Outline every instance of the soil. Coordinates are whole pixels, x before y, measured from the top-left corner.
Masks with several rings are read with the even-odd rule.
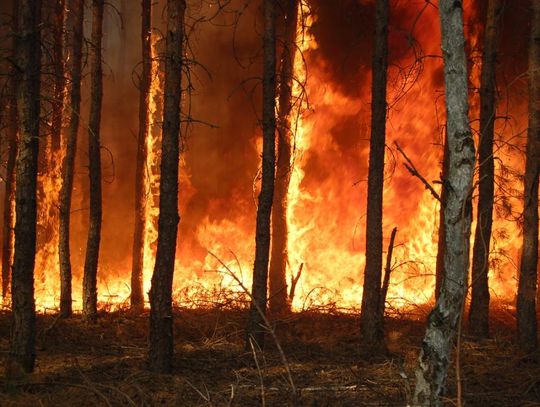
[[[97,325],[85,325],[79,316],[60,321],[55,315],[38,315],[37,359],[35,373],[17,377],[3,369],[0,373],[0,406],[259,406],[406,406],[414,385],[414,371],[423,333],[427,307],[401,314],[394,312],[386,320],[387,351],[361,349],[358,332],[359,319],[356,314],[321,309],[295,313],[276,322],[275,331],[283,352],[279,351],[274,338],[268,334],[265,351],[244,348],[245,307],[214,307],[206,309],[175,309],[175,349],[174,372],[168,376],[151,373],[145,369],[148,314],[134,315],[128,311],[102,312]],[[464,329],[460,354],[463,400],[465,406],[540,406],[540,364],[532,358],[521,357],[514,343],[514,317],[511,307],[501,305],[492,311],[492,338],[484,340],[474,340]],[[0,316],[0,351],[5,355],[9,348],[10,314],[4,311]],[[456,405],[456,373],[453,359],[448,381],[448,405]]]

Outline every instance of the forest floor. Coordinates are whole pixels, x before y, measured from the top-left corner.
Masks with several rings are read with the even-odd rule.
[[[359,348],[358,316],[344,313],[307,311],[293,314],[279,325],[277,333],[287,364],[269,335],[265,355],[243,350],[243,331],[246,315],[245,309],[215,309],[195,310],[177,309],[175,315],[175,354],[173,375],[150,374],[145,368],[148,314],[135,316],[126,311],[103,313],[96,326],[86,326],[77,315],[69,320],[57,320],[54,315],[38,315],[37,359],[35,373],[23,378],[6,377],[5,371],[0,371],[0,406],[235,406],[405,406],[414,385],[414,370],[424,329],[424,320],[429,309],[418,308],[415,314],[395,314],[387,318],[386,327],[389,354],[378,356]],[[463,399],[466,406],[540,406],[540,363],[522,361],[514,344],[514,321],[510,309],[500,306],[492,312],[492,338],[475,342],[464,330],[460,356]],[[11,316],[4,311],[0,316],[0,353],[7,353]],[[456,372],[453,360],[448,382],[449,394],[456,395]],[[448,398],[448,405],[456,405],[454,396]],[[292,392],[291,379],[296,390],[296,397]]]

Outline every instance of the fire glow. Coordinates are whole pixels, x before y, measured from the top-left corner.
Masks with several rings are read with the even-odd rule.
[[[319,18],[302,2],[296,42],[294,97],[297,101],[293,113],[294,146],[287,218],[289,224],[288,279],[302,269],[293,304],[295,310],[334,303],[341,309],[358,309],[361,300],[365,239],[365,213],[370,101],[370,73],[368,67],[360,67],[365,79],[358,92],[347,92],[333,80],[328,60],[322,59],[316,34]],[[440,55],[439,29],[436,11],[428,8],[415,24],[413,35],[423,54],[414,56],[412,45],[396,59],[389,73],[389,112],[388,116],[386,174],[384,197],[384,241],[386,246],[393,226],[398,228],[388,300],[393,307],[401,308],[433,300],[439,205],[417,178],[412,177],[401,164],[401,157],[392,148],[392,143],[397,140],[425,178],[430,181],[440,179],[442,152],[443,105],[441,76],[442,59],[428,56]],[[255,203],[252,197],[233,195],[225,202],[211,201],[207,209],[219,208],[226,214],[219,217],[205,216],[189,237],[180,235],[174,282],[176,302],[180,305],[188,305],[200,294],[227,289],[241,293],[242,289],[229,274],[231,270],[250,288],[254,248]],[[153,56],[146,169],[145,173],[146,223],[144,230],[144,293],[148,292],[154,264],[157,234],[161,97],[162,88],[156,36],[153,32]],[[495,219],[491,256],[490,287],[494,298],[512,300],[516,290],[515,277],[519,243],[519,229],[515,222],[498,215]],[[35,287],[37,309],[42,310],[57,309],[59,297],[57,232],[37,250]],[[130,253],[117,252],[125,269],[100,264],[98,295],[101,305],[123,305],[129,300]],[[45,173],[40,179],[44,197],[39,214],[39,223],[43,229],[56,231],[53,199],[58,199],[58,179]],[[191,182],[192,169],[184,158],[180,183],[182,219],[190,216],[189,198],[198,192]],[[514,105],[514,125],[497,124],[498,138],[507,140],[527,125],[519,121],[525,106],[524,102]],[[74,309],[80,310],[82,265],[75,264],[73,285]],[[406,4],[401,4],[402,22],[410,27],[424,4],[415,4],[409,11]],[[498,153],[505,155],[505,161],[521,172],[523,166],[521,155],[501,149]],[[254,156],[260,154],[260,130],[254,130],[249,151]],[[396,28],[390,35],[399,47],[408,41]],[[246,209],[227,218],[227,204]],[[190,252],[193,240],[207,251]],[[115,245],[114,239],[104,238],[101,245]],[[521,190],[520,182],[515,179],[512,189]],[[59,164],[62,158],[52,155],[50,161]],[[188,138],[184,155],[191,155]],[[521,210],[516,200],[512,210],[517,213]],[[124,233],[130,234],[131,226],[126,223]],[[205,103],[195,96],[193,103]],[[216,257],[224,262],[229,270],[222,266]],[[471,72],[480,72],[477,64]],[[413,58],[423,57],[420,63]]]

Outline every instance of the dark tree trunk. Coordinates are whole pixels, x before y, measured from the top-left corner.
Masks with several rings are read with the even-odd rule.
[[[488,281],[489,257],[493,216],[494,190],[494,166],[493,147],[496,106],[496,68],[497,46],[500,26],[499,21],[504,7],[503,0],[490,0],[488,4],[481,75],[480,94],[481,103],[480,118],[479,163],[479,194],[477,212],[477,222],[473,249],[472,272],[472,293],[469,317],[469,331],[476,336],[486,338],[489,334],[489,304],[490,298]]]
[[[363,343],[369,347],[379,347],[384,337],[383,329],[379,311],[382,267],[382,218],[386,123],[387,105],[386,97],[387,75],[389,0],[377,0],[375,14],[375,32],[374,53],[372,63],[373,80],[372,85],[371,133],[370,144],[367,209],[366,242],[366,263],[364,273],[363,293],[361,307],[360,330]]]
[[[144,228],[146,219],[145,212],[147,198],[145,192],[145,176],[147,152],[147,141],[149,126],[149,104],[152,69],[151,50],[151,0],[142,0],[142,22],[141,29],[142,51],[142,70],[140,84],[139,117],[139,126],[138,143],[136,163],[135,186],[135,224],[132,257],[131,292],[131,306],[132,310],[139,312],[144,309],[143,277],[144,253]]]
[[[276,121],[275,117],[276,51],[275,23],[276,17],[276,6],[274,0],[264,0],[264,26],[263,49],[264,47],[262,118],[263,134],[262,170],[261,191],[258,198],[258,203],[256,225],[256,246],[253,276],[252,295],[246,332],[246,348],[250,349],[250,339],[254,340],[261,349],[264,345],[265,325],[265,316],[267,304],[267,287],[270,239],[270,222],[274,189],[275,149],[275,139]]]
[[[269,307],[271,314],[280,315],[290,312],[286,276],[286,272],[288,260],[288,228],[287,219],[288,197],[287,197],[291,174],[291,157],[292,151],[291,147],[293,134],[291,126],[292,95],[294,71],[294,63],[296,52],[296,34],[298,15],[298,0],[286,0],[284,6],[285,28],[284,42],[281,60],[281,66],[279,82],[279,105],[277,127],[277,163],[272,212],[271,258],[269,272]]]
[[[18,153],[16,165],[16,216],[14,257],[12,281],[12,316],[13,314],[10,354],[11,361],[23,370],[30,373],[33,369],[35,358],[35,314],[34,291],[34,269],[36,245],[36,199],[40,103],[40,69],[41,65],[40,34],[40,0],[19,0],[18,5],[18,37],[16,49],[16,62],[19,73],[17,78],[18,82],[17,103],[19,125],[18,129],[19,137]]]
[[[72,278],[70,244],[70,225],[74,170],[79,124],[81,97],[82,44],[83,36],[84,0],[68,0],[68,14],[66,18],[66,52],[68,63],[68,72],[70,83],[69,97],[70,115],[65,145],[65,154],[62,165],[62,179],[59,204],[59,256],[61,289],[60,296],[60,313],[62,317],[69,317],[72,313]]]
[[[414,405],[431,406],[442,406],[448,366],[466,291],[469,256],[469,242],[472,213],[471,195],[475,156],[475,149],[468,118],[467,65],[463,24],[463,1],[453,0],[439,0],[439,9],[441,24],[444,65],[449,171],[445,182],[448,194],[445,210],[445,237],[444,278],[439,297],[434,308],[428,317],[427,326],[419,358],[419,366],[416,372],[416,384]]]
[[[6,169],[5,194],[4,201],[2,263],[2,296],[5,306],[9,300],[10,292],[11,269],[13,261],[14,241],[15,211],[15,168],[17,152],[17,91],[18,83],[17,70],[14,65],[10,71],[10,77],[8,81],[9,92],[8,107],[8,155]],[[16,57],[16,48],[17,46],[16,35],[18,31],[18,4],[13,1],[12,30],[12,47],[13,61]]]
[[[102,213],[101,168],[100,145],[100,130],[102,99],[103,94],[102,81],[102,71],[101,52],[104,0],[93,0],[92,5],[93,14],[91,43],[90,49],[91,85],[91,100],[88,138],[89,154],[90,206],[89,227],[84,268],[83,287],[83,316],[89,322],[95,322],[97,318],[97,274],[101,233]]]
[[[538,229],[539,225],[538,210],[538,192],[540,152],[540,0],[532,0],[532,14],[531,33],[529,53],[529,116],[524,183],[523,241],[518,287],[517,308],[518,345],[525,353],[530,354],[538,349],[536,306],[536,302],[538,255]]]
[[[436,274],[435,295],[435,299],[438,300],[444,278],[444,267],[445,245],[445,219],[444,215],[446,203],[448,198],[448,193],[445,181],[448,177],[448,147],[447,132],[445,127],[444,132],[444,146],[441,179],[442,184],[441,186],[439,220],[438,243],[438,247],[436,261]]]
[[[180,110],[184,20],[186,5],[185,0],[167,0],[167,23],[165,69],[165,85],[163,117],[160,198],[158,225],[158,238],[156,260],[149,297],[151,307],[150,316],[149,367],[152,371],[164,373],[170,372],[172,368],[173,346],[173,329],[172,288],[179,218],[178,207],[178,178],[180,131]]]

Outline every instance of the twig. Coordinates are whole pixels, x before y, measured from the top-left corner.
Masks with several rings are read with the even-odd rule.
[[[265,390],[263,377],[258,360],[255,348],[253,342],[252,338],[250,336],[249,341],[249,343],[251,348],[258,373],[260,382],[261,399],[261,403],[262,407],[265,407]]]
[[[431,185],[418,171],[412,162],[401,148],[396,140],[394,143],[398,151],[399,151],[406,161],[404,165],[411,174],[411,175],[416,177],[420,179],[420,180],[424,185],[426,189],[428,189],[435,199],[436,198],[440,203],[441,199],[440,196],[437,192]]]
[[[385,307],[387,295],[389,287],[390,276],[392,269],[391,264],[392,260],[392,256],[396,234],[397,232],[397,227],[394,227],[391,233],[390,241],[389,243],[386,261],[385,271],[383,283],[381,289],[380,296],[379,311],[379,315],[382,322],[384,318]]]
[[[296,396],[297,392],[296,387],[293,380],[292,375],[288,361],[279,341],[270,323],[267,318],[265,313],[255,301],[252,301],[263,320],[275,343],[285,368],[293,396]],[[218,257],[213,253],[209,251],[208,253],[218,261],[225,269],[228,273],[237,283],[248,296],[253,300],[252,294],[245,286],[242,282],[230,268]],[[231,253],[239,263],[238,259],[235,254],[231,250]]]
[[[208,394],[208,389],[205,389],[207,394],[205,395],[195,386],[189,381],[190,380],[185,379],[185,382],[193,389],[198,393],[201,398],[207,402],[210,406],[212,405],[209,393]]]
[[[304,263],[301,263],[298,270],[297,274],[294,276],[293,274],[291,277],[291,285],[289,295],[289,300],[292,304],[293,299],[294,299],[296,287],[301,275],[303,269]]]

